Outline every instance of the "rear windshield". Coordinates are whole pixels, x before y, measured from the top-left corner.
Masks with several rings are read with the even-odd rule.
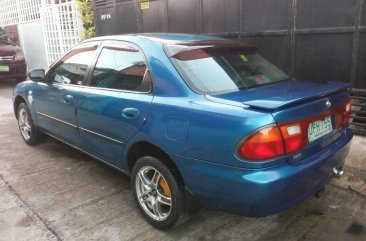
[[[255,48],[241,47],[243,45],[237,45],[215,46],[190,46],[182,49],[182,51],[175,51],[170,57],[169,54],[171,51],[166,48],[166,52],[177,70],[190,87],[195,91],[202,94],[218,94],[238,91],[241,89],[246,89],[269,84],[289,79],[288,75],[257,53]]]

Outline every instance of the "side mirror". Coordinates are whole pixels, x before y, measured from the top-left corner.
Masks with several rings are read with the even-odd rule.
[[[30,79],[36,82],[41,82],[45,80],[45,70],[43,69],[35,69],[37,70],[33,70],[29,72],[29,75],[28,73]]]

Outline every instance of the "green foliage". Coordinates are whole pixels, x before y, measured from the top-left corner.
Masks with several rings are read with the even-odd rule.
[[[81,19],[83,24],[84,29],[83,30],[81,34],[81,38],[82,40],[91,38],[95,36],[94,16],[93,10],[92,8],[92,4],[91,0],[76,0],[76,4],[78,8],[82,15]]]

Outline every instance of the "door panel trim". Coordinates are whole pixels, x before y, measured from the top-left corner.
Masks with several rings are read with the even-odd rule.
[[[70,123],[59,119],[48,115],[41,112],[37,112],[37,114],[41,115],[48,118],[59,122],[72,127],[74,128],[88,133],[102,138],[118,144],[123,145],[126,143],[109,137],[92,131],[81,127],[76,126]]]
[[[37,112],[37,114],[41,115],[48,118],[59,122],[72,127],[77,129],[78,128],[77,126],[65,121],[59,119],[48,115],[41,112]]]
[[[92,131],[81,127],[78,127],[79,130],[83,131],[88,133],[102,138],[116,143],[119,144],[124,145],[125,143],[121,141],[114,139],[98,133]]]

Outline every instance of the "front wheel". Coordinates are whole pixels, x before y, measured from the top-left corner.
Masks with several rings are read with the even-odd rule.
[[[17,108],[17,112],[18,124],[21,135],[24,141],[29,145],[34,145],[39,143],[40,137],[40,133],[39,131],[33,123],[33,121],[28,107],[25,103],[21,103]]]
[[[161,229],[168,229],[179,223],[184,218],[184,196],[173,174],[159,159],[147,156],[139,159],[133,167],[131,183],[134,196],[140,210],[145,219],[156,228]]]

